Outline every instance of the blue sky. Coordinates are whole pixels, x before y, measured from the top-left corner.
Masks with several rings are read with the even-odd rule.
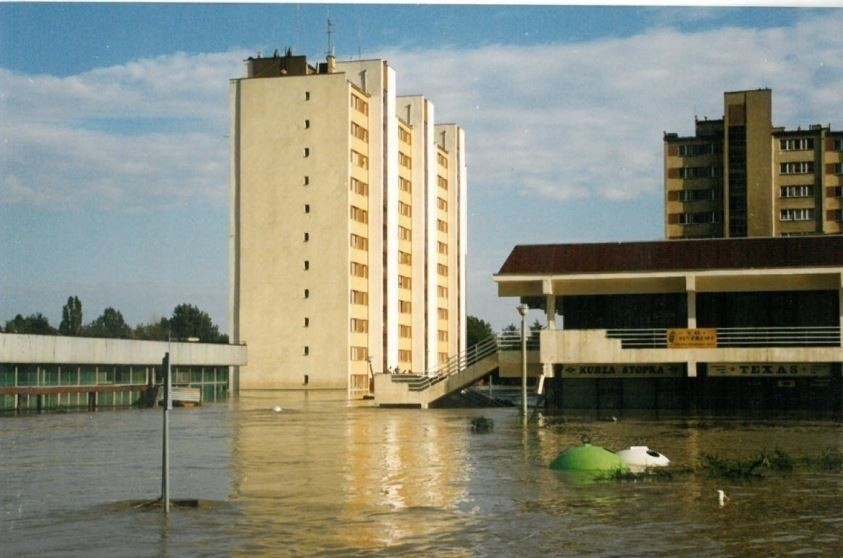
[[[241,77],[244,57],[290,47],[317,60],[327,51],[326,19],[331,20],[338,59],[384,57],[396,69],[399,94],[423,94],[434,102],[438,121],[459,123],[467,131],[469,208],[468,310],[499,328],[518,320],[513,299],[498,299],[492,277],[516,243],[658,240],[663,236],[662,132],[692,133],[695,116],[721,118],[723,91],[771,87],[774,124],[794,128],[820,122],[838,131],[843,125],[843,14],[839,2],[814,4],[820,8],[631,7],[373,4],[172,4],[0,3],[0,323],[19,313],[43,312],[57,326],[67,296],[79,295],[88,322],[109,306],[119,309],[131,326],[169,315],[175,305],[188,301],[209,312],[222,329],[228,328],[228,79]]]

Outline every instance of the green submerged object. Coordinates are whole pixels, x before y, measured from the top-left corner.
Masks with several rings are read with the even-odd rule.
[[[555,470],[592,472],[611,471],[628,471],[628,466],[614,453],[598,446],[593,446],[588,443],[584,443],[580,446],[566,449],[557,456],[550,464],[550,468]]]

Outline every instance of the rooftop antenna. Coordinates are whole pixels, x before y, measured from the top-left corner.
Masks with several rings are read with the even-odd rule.
[[[328,46],[328,50],[327,55],[333,58],[334,54],[334,47],[332,39],[333,25],[329,17],[327,20],[327,28]]]

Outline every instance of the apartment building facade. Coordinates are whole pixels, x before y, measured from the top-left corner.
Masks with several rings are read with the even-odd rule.
[[[843,230],[843,131],[833,131],[830,126],[810,125],[805,129],[787,130],[772,125],[772,91],[768,90],[725,92],[723,118],[715,120],[696,120],[695,135],[684,137],[672,132],[664,134],[665,235],[667,239],[692,238],[727,238],[829,234],[840,234]]]
[[[289,53],[245,61],[246,77],[231,80],[231,317],[233,341],[248,345],[249,363],[239,369],[239,389],[346,389],[351,399],[368,393],[373,374],[384,372],[424,373],[465,348],[466,167],[464,131],[456,124],[436,124],[434,105],[422,95],[398,96],[396,72],[383,60],[338,61],[332,56],[315,65]]]

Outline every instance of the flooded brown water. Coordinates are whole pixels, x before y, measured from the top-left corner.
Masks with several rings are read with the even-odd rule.
[[[161,410],[9,416],[0,418],[0,556],[359,556],[384,555],[473,556],[838,556],[843,554],[843,477],[839,469],[796,467],[792,472],[765,471],[763,479],[733,480],[708,476],[697,467],[705,453],[736,459],[779,450],[795,457],[820,455],[843,441],[840,421],[789,417],[732,418],[622,415],[617,422],[599,420],[589,413],[559,417],[534,415],[525,428],[517,409],[449,410],[386,410],[346,402],[339,394],[284,393],[248,394],[228,403],[171,412],[171,497],[200,500],[198,509],[174,507],[169,516],[133,508],[130,504],[160,496]],[[672,458],[673,478],[576,483],[546,466],[560,451],[577,444],[585,433],[596,444],[615,450],[644,443]],[[495,419],[490,433],[471,433],[470,418],[483,415]],[[716,490],[724,490],[729,498],[721,508]]]

